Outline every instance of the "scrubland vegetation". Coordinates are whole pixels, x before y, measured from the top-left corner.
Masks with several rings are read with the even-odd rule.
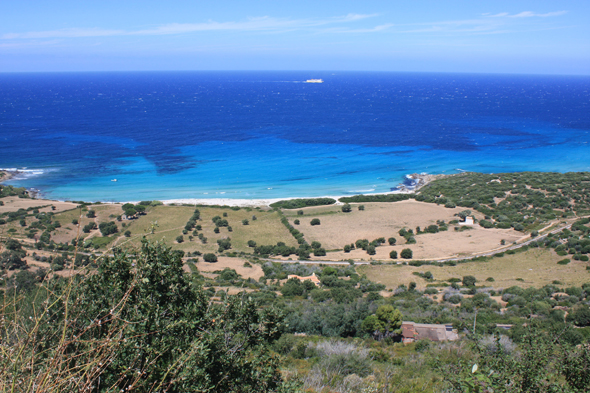
[[[0,384],[2,391],[75,391],[348,392],[485,392],[585,392],[590,384],[590,178],[588,174],[519,173],[490,175],[464,174],[435,180],[415,194],[346,197],[338,205],[335,200],[311,199],[279,203],[272,208],[245,208],[214,206],[165,206],[155,200],[129,204],[62,203],[29,199],[11,189],[0,207],[0,262],[2,285]],[[459,341],[401,343],[401,321],[451,325],[459,333]],[[468,216],[475,218],[473,227],[458,224]],[[304,279],[313,275],[320,283]]]

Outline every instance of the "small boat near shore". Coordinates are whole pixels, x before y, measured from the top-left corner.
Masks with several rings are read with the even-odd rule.
[[[116,182],[119,180],[115,179],[111,179],[111,182]]]

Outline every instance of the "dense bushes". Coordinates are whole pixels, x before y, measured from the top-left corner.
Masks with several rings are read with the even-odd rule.
[[[349,197],[345,197],[339,198],[340,202],[346,203],[377,202],[396,202],[410,199],[415,196],[412,194],[382,194],[378,195],[358,195]]]
[[[99,229],[102,235],[102,236],[106,236],[117,233],[118,232],[118,228],[115,222],[111,221],[109,222],[103,222],[99,224]]]
[[[218,391],[265,392],[278,390],[282,382],[279,370],[279,358],[269,353],[268,346],[282,334],[282,316],[272,308],[260,309],[250,297],[227,296],[222,304],[211,303],[203,291],[189,282],[183,272],[181,259],[162,246],[144,243],[141,252],[133,257],[120,253],[102,262],[96,274],[78,278],[70,285],[60,280],[51,281],[52,287],[45,291],[48,297],[42,313],[30,315],[38,322],[16,329],[11,322],[4,327],[11,330],[11,344],[15,351],[1,359],[0,378],[4,384],[20,383],[26,386],[34,386],[37,391],[60,391],[80,391],[81,387],[87,386],[98,392],[117,390],[150,391]],[[43,342],[35,341],[35,337],[42,338]]]
[[[337,202],[335,199],[329,198],[310,198],[306,199],[296,199],[279,201],[271,204],[270,206],[274,208],[289,209],[294,209],[307,207],[312,206],[331,205]]]

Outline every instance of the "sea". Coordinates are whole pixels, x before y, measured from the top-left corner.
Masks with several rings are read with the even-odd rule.
[[[228,72],[0,73],[0,167],[26,170],[5,183],[40,190],[44,197],[60,200],[123,201],[220,198],[239,199],[290,198],[389,192],[399,188],[411,173],[452,174],[468,171],[491,173],[526,171],[590,171],[590,76],[493,75],[483,74],[301,71]],[[324,83],[304,83],[311,78],[322,78]]]

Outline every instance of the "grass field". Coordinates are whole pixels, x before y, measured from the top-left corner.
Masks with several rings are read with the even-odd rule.
[[[473,275],[478,281],[477,285],[487,285],[497,288],[505,288],[516,285],[523,287],[541,287],[558,279],[565,286],[575,285],[577,286],[590,281],[590,271],[586,271],[586,266],[590,266],[587,262],[573,261],[566,265],[558,265],[557,261],[564,259],[552,251],[544,249],[531,249],[527,251],[501,257],[495,257],[486,262],[472,262],[449,266],[440,267],[427,265],[419,267],[404,265],[365,265],[357,268],[360,274],[366,274],[369,279],[384,284],[388,288],[394,289],[401,284],[407,285],[412,281],[417,283],[418,288],[424,289],[429,282],[411,273],[429,271],[433,274],[435,282],[455,278],[461,278],[467,275]],[[494,278],[495,282],[484,282],[489,277]],[[517,280],[519,278],[524,281]]]
[[[118,245],[124,244],[132,246],[138,246],[142,235],[149,233],[153,222],[157,222],[154,235],[149,235],[152,240],[165,240],[172,248],[188,251],[215,252],[218,247],[216,240],[231,237],[232,251],[242,251],[251,252],[252,249],[247,246],[248,240],[253,240],[260,244],[275,244],[281,240],[289,245],[297,245],[296,241],[281,223],[278,213],[272,211],[252,210],[241,209],[236,211],[231,209],[210,207],[198,207],[201,214],[201,220],[196,223],[202,226],[201,232],[207,239],[207,243],[203,244],[195,235],[191,242],[188,236],[192,234],[183,235],[185,242],[178,244],[175,240],[177,236],[181,235],[185,225],[194,212],[195,208],[186,206],[156,206],[149,209],[147,214],[135,220],[130,220],[127,229],[131,231],[133,239],[119,240]],[[227,227],[221,227],[218,234],[214,233],[215,225],[212,221],[214,216],[219,216],[227,220],[233,231],[229,232]],[[244,219],[249,221],[248,225],[241,224]],[[252,221],[253,214],[257,219]],[[227,217],[223,217],[223,213],[227,213]]]

